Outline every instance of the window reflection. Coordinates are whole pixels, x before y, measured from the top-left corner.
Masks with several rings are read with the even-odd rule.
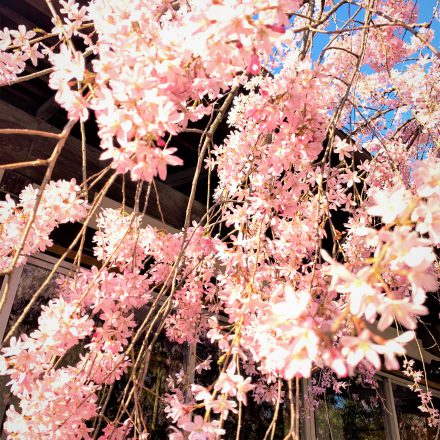
[[[24,309],[30,301],[32,297],[46,279],[50,272],[50,270],[28,262],[23,268],[22,274],[16,292],[6,328],[5,334],[7,334],[15,322],[20,316]],[[38,321],[41,311],[41,306],[47,302],[56,295],[56,282],[54,277],[40,295],[37,300],[33,305],[28,315],[18,328],[16,334],[17,336],[23,333],[28,333],[38,328]],[[5,413],[10,404],[18,405],[18,400],[11,393],[9,389],[6,385],[10,378],[7,375],[0,377],[0,434],[2,431],[2,425],[4,421]]]
[[[27,263],[24,267],[16,293],[11,311],[6,329],[6,333],[8,333],[13,324],[19,317],[35,293],[44,282],[50,273],[50,270],[30,263]],[[50,299],[56,296],[56,276],[54,276],[35,302],[26,318],[18,328],[17,335],[24,333],[28,333],[34,330],[38,327],[38,319],[41,313],[41,306],[48,303]]]
[[[247,405],[242,405],[241,426],[241,439],[252,440],[259,440],[263,439],[274,418],[277,384],[273,382],[272,387],[272,395],[268,387],[265,397],[269,400],[269,393],[272,397],[272,401],[261,401],[257,402],[252,391],[248,392]],[[220,368],[217,361],[222,354],[217,345],[212,343],[205,337],[201,336],[196,350],[197,356],[197,363],[204,361],[210,357],[211,361],[209,369],[203,370],[198,373],[195,378],[196,383],[208,387],[212,387],[220,373]],[[275,440],[281,440],[286,439],[290,432],[291,423],[289,394],[286,382],[284,382],[281,393],[281,402],[278,409],[278,413],[273,438]],[[222,426],[226,432],[225,439],[235,439],[238,422],[238,415],[230,412],[227,419]],[[299,407],[299,436],[301,439],[305,438],[303,422],[305,417],[303,404],[300,398]],[[295,404],[295,379],[293,379],[293,388],[292,392],[293,400],[293,404]],[[257,387],[259,386],[255,375],[252,380]],[[200,415],[204,414],[204,410],[200,410]],[[300,385],[300,394],[303,392]],[[266,438],[271,438],[270,434]]]
[[[387,412],[385,405],[385,400],[382,383],[378,383],[378,388],[366,387],[359,385],[351,385],[348,391],[341,388],[341,393],[337,394],[333,391],[327,392],[320,402],[315,412],[315,422],[316,438],[320,440],[391,440],[390,434],[386,424]]]
[[[440,438],[440,432],[437,437],[437,428],[428,427],[428,414],[422,412],[419,408],[421,401],[418,395],[407,387],[393,384],[393,392],[397,416],[400,435],[400,440],[432,440]],[[440,399],[433,398],[434,407],[438,409],[440,408]]]
[[[171,423],[164,410],[165,404],[162,398],[168,390],[167,381],[168,377],[176,378],[176,374],[184,371],[189,359],[187,359],[189,350],[187,344],[180,344],[170,341],[162,332],[155,343],[155,353],[151,357],[148,373],[145,378],[144,385],[144,393],[142,396],[141,405],[145,412],[149,424],[151,439],[167,439],[168,425]],[[120,405],[116,405],[116,410],[119,406]]]

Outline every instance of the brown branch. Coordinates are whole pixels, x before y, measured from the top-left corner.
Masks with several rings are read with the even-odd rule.
[[[384,18],[393,24],[402,27],[407,30],[411,33],[422,42],[425,46],[429,48],[436,57],[440,58],[440,52],[414,28],[422,25],[418,24],[409,24],[397,19],[391,17],[385,13],[376,9],[370,7],[366,5],[362,5],[352,0],[348,0],[349,3],[354,5],[363,7],[367,11],[371,13],[376,14]]]
[[[0,129],[0,134],[14,134],[25,135],[38,136],[50,138],[59,139],[61,138],[61,134],[57,133],[46,132],[38,130],[22,129]]]
[[[33,223],[45,189],[51,178],[58,157],[76,121],[69,121],[64,128],[60,136],[59,142],[56,145],[49,159],[47,159],[49,165],[44,176],[32,213],[29,218],[26,227],[11,265],[9,269],[0,273],[0,275],[5,275],[10,273],[16,264],[24,247],[26,239]]]
[[[64,253],[53,266],[51,271],[43,283],[33,295],[21,314],[17,319],[2,342],[2,346],[12,337],[28,314],[41,293],[47,286],[63,262],[71,253],[82,236],[85,232],[91,219],[100,205],[105,195],[110,187],[116,179],[117,175],[115,172],[107,182],[94,201],[86,219],[85,219],[81,229]]]
[[[39,42],[49,38],[56,37],[59,35],[58,32],[54,33],[47,33],[41,37],[37,37],[33,39],[29,40],[29,44],[32,45]],[[77,28],[77,30],[81,30],[89,28],[94,27],[94,23],[85,23]],[[23,46],[19,45],[11,45],[6,48],[7,52],[9,50],[19,49]]]
[[[205,138],[201,150],[199,154],[191,188],[186,214],[184,226],[184,241],[185,239],[186,232],[190,224],[191,212],[195,197],[196,189],[206,151],[216,131],[238,91],[238,86],[232,90],[225,100],[212,124],[204,135]]]
[[[37,160],[20,162],[10,164],[6,164],[0,165],[0,170],[12,169],[16,169],[28,167],[34,167],[45,166],[49,164],[49,160],[47,159],[35,159]]]
[[[33,210],[29,218],[17,249],[15,250],[15,254],[9,268],[0,273],[0,275],[6,275],[5,283],[6,283],[2,297],[0,299],[0,313],[1,313],[5,305],[8,294],[10,283],[10,275],[16,265],[22,251],[24,247],[34,221],[46,186],[49,182],[51,178],[55,164],[70,133],[76,121],[69,121],[64,128],[61,134],[61,136],[57,144],[48,161],[48,167],[45,174],[35,202]]]
[[[12,81],[10,81],[0,87],[8,86],[23,82],[37,78],[41,77],[42,76],[48,75],[53,72],[54,68],[48,68],[31,74],[19,77],[16,79]]]

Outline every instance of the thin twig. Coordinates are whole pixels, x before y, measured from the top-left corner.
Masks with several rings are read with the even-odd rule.
[[[7,83],[2,86],[10,86],[19,83],[28,81],[37,78],[47,75],[48,75],[53,72],[54,68],[48,68],[34,73],[19,77],[17,79],[10,81]]]
[[[44,131],[25,129],[0,129],[0,134],[14,134],[25,135],[38,136],[50,138],[59,139],[61,138],[61,134],[59,133],[44,132]]]
[[[45,166],[49,164],[49,160],[47,159],[35,159],[37,160],[30,161],[18,162],[10,164],[6,164],[0,165],[0,170],[5,170],[9,169],[10,170],[28,167],[34,167]]]

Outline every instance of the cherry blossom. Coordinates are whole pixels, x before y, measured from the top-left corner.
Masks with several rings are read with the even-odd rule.
[[[52,245],[49,235],[59,224],[81,220],[87,215],[87,203],[80,197],[79,188],[74,180],[69,182],[61,180],[51,182],[44,190],[40,204],[38,208],[36,220],[33,224],[24,245],[21,255],[18,260],[18,264],[25,264],[25,255],[30,255],[38,251],[43,251]],[[38,196],[38,190],[29,185],[21,193],[19,197],[19,203],[17,203],[8,195],[5,201],[0,202],[0,212],[1,234],[2,241],[0,253],[2,257],[0,265],[2,270],[8,269],[16,251],[19,247],[21,237],[25,229],[27,221],[33,210]]]
[[[348,387],[348,375],[376,389],[375,370],[397,369],[423,318],[434,313],[428,308],[438,287],[440,228],[440,161],[438,156],[440,73],[434,30],[419,21],[415,1],[386,0],[357,4],[358,12],[347,11],[342,2],[322,1],[322,10],[300,0],[217,1],[61,0],[54,8],[51,29],[0,29],[0,87],[19,81],[28,64],[49,63],[48,85],[71,124],[96,120],[101,160],[109,160],[109,171],[123,181],[121,209],[94,209],[93,263],[79,268],[79,255],[68,275],[56,278],[56,295],[42,306],[33,332],[12,335],[1,349],[0,372],[14,397],[3,426],[11,439],[147,438],[151,435],[145,393],[164,405],[171,439],[212,439],[230,436],[229,421],[251,401],[278,406],[299,378],[310,378],[312,385],[306,393],[313,406],[328,388],[337,393]],[[94,190],[99,201],[106,178],[103,174],[82,182],[48,179],[43,191],[28,185],[15,200],[8,194],[0,204],[0,271],[8,275],[30,255],[52,247],[51,232],[62,223],[81,221],[92,215],[87,201]],[[141,207],[151,211],[143,189],[154,190],[154,179],[166,180],[171,166],[179,167],[192,154],[186,166],[206,166],[211,176],[204,215],[192,222],[193,190],[183,228],[172,233],[146,224]],[[170,373],[165,394],[157,394],[161,384],[150,371],[159,336],[185,348],[209,341],[216,350],[191,364],[189,372]],[[433,427],[440,418],[421,382],[426,379],[407,358],[403,366]],[[126,208],[126,178],[139,184],[135,207]],[[185,152],[178,137],[187,130],[201,138]],[[229,129],[224,140],[214,133],[221,118]],[[114,396],[121,399],[118,412],[105,406]],[[146,386],[146,378],[158,381],[155,389]],[[47,177],[57,164],[48,159]],[[326,46],[315,44],[317,36],[327,39]],[[199,190],[204,183],[193,181],[191,188]]]

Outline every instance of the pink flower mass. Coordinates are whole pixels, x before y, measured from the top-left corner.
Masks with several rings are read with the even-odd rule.
[[[167,435],[172,439],[247,438],[240,424],[246,410],[258,404],[290,407],[292,425],[286,438],[299,440],[292,387],[309,383],[312,400],[321,394],[318,376],[338,395],[353,375],[369,381],[375,371],[402,369],[413,382],[431,427],[439,426],[440,417],[410,360],[410,344],[418,345],[423,319],[438,315],[440,220],[440,51],[435,46],[435,31],[417,15],[424,6],[411,0],[350,1],[256,0],[132,0],[46,1],[53,29],[30,29],[21,23],[16,29],[0,28],[0,88],[43,77],[67,123],[60,133],[0,129],[13,147],[13,135],[33,136],[48,142],[45,158],[1,166],[1,170],[46,167],[42,182],[21,188],[17,198],[7,194],[0,202],[0,271],[7,283],[0,296],[0,311],[5,310],[12,277],[34,254],[53,250],[54,234],[69,222],[79,225],[80,234],[62,258],[71,260],[71,270],[55,276],[56,294],[41,305],[32,331],[20,333],[18,324],[9,328],[1,346],[0,369],[12,396],[3,428],[9,440],[150,439],[161,410],[168,422]],[[149,379],[160,381],[155,362],[167,355],[157,349],[161,337],[186,349],[208,343],[216,351],[195,359],[182,374],[168,377],[165,393]],[[172,230],[164,225],[158,189],[192,169],[182,228]],[[83,162],[83,181],[53,178],[71,132],[82,139],[75,157]],[[120,185],[120,208],[103,208],[101,202],[111,185]],[[193,214],[197,191],[210,178],[201,216]],[[95,224],[89,260],[81,260],[88,225]],[[88,154],[98,152],[103,168],[87,176]],[[98,142],[92,152],[83,133],[92,122]],[[172,143],[189,133],[199,136],[200,144]],[[136,189],[133,203],[126,202],[125,187],[132,183]],[[157,220],[147,223],[150,204],[157,206]],[[276,418],[262,437],[274,439]],[[221,122],[228,127],[223,139],[215,135]],[[144,408],[155,398],[154,410]]]

